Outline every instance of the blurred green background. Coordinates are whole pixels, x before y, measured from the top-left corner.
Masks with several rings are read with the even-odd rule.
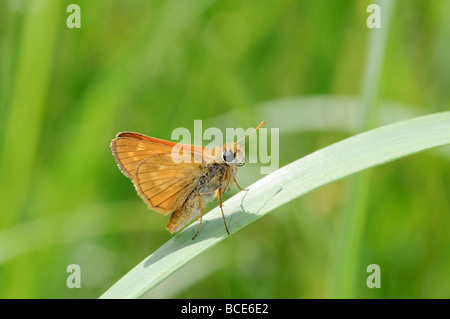
[[[129,270],[172,237],[164,228],[169,218],[148,210],[129,180],[118,170],[108,145],[118,131],[133,131],[168,140],[176,127],[193,128],[194,119],[204,119],[204,127],[253,127],[263,120],[280,130],[280,166],[284,165],[321,148],[355,134],[361,126],[361,96],[370,64],[370,39],[375,31],[366,27],[367,6],[374,1],[349,0],[213,1],[116,0],[76,1],[0,0],[0,298],[97,298]],[[343,216],[356,195],[350,186],[351,178],[334,183],[288,203],[204,253],[145,296],[151,298],[319,298],[348,296],[362,298],[450,298],[450,157],[446,152],[428,151],[373,169],[363,206],[367,213],[354,265],[354,285],[345,288],[350,295],[340,294],[347,281],[340,280],[339,264],[344,264],[339,246]],[[381,62],[381,75],[374,101],[380,102],[375,125],[450,109],[450,0],[405,0],[396,2],[389,25],[382,12],[382,28],[388,37]],[[248,164],[238,171],[238,182],[244,187],[261,178],[258,164]],[[66,7],[73,2],[81,7],[81,29],[68,29]],[[381,269],[381,289],[369,289],[366,284],[368,264],[378,264]],[[66,285],[68,264],[81,266],[81,289],[69,289]],[[227,198],[238,191],[234,186]]]

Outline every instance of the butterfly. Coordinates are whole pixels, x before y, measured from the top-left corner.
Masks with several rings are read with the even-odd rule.
[[[225,190],[229,190],[234,182],[240,190],[247,190],[240,187],[235,178],[238,168],[245,163],[245,153],[244,146],[234,142],[230,142],[212,149],[200,146],[179,144],[133,132],[120,132],[111,143],[112,153],[122,173],[132,181],[137,192],[149,208],[165,215],[170,214],[170,219],[166,227],[171,233],[177,232],[199,216],[200,222],[196,233],[192,239],[196,238],[201,228],[205,204],[218,197],[226,232],[230,234],[227,226],[223,209],[222,196]],[[264,120],[249,134],[245,136],[242,140],[260,128],[264,124]]]

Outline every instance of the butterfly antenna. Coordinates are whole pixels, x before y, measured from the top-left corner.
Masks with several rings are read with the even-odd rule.
[[[260,128],[261,126],[265,124],[265,123],[263,120],[254,130],[245,136],[245,137],[241,139],[236,142],[235,141],[235,145],[241,141],[246,139],[248,136],[252,134]]]

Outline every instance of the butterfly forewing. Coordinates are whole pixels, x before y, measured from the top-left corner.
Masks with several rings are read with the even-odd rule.
[[[118,137],[113,141],[111,145],[114,156],[119,167],[124,174],[128,177],[132,179],[134,178],[136,169],[140,163],[141,163],[148,157],[153,154],[163,153],[161,152],[165,151],[159,147],[152,147],[154,143],[129,137]],[[163,147],[167,149],[167,146]]]
[[[196,182],[201,175],[203,167],[202,158],[202,147],[193,146],[189,146],[188,152],[182,154],[182,156],[175,162],[172,157],[172,149],[175,143],[152,138],[136,133],[127,132],[118,134],[116,139],[113,140],[111,145],[114,156],[119,167],[125,175],[132,180],[138,193],[150,208],[164,214],[168,214],[181,207],[184,203],[186,199],[196,186]]]

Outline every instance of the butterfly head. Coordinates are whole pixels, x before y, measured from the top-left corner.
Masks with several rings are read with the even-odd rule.
[[[235,167],[239,167],[245,164],[245,149],[243,145],[237,144],[244,140],[251,134],[258,130],[265,122],[263,120],[254,130],[241,139],[236,142],[231,142],[227,143],[221,147],[216,148],[214,154],[216,155],[215,160],[221,162],[226,163],[231,166]]]
[[[235,165],[239,167],[245,164],[245,150],[243,145],[239,145],[235,143],[231,142],[224,145],[223,146],[221,150],[221,161],[228,164],[229,165]]]

